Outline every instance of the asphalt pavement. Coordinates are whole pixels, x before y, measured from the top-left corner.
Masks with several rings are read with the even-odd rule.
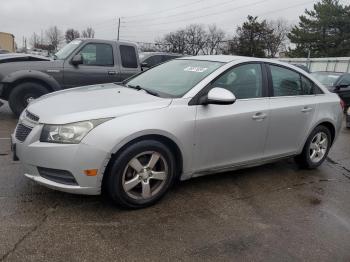
[[[9,136],[17,123],[6,104],[0,108],[0,261],[350,261],[350,131],[343,127],[339,138],[331,150],[329,158],[321,167],[315,170],[300,170],[291,159],[253,168],[198,178],[179,183],[161,202],[150,208],[134,211],[123,210],[116,207],[103,197],[97,196],[79,196],[54,191],[36,184],[24,177],[22,168],[19,162],[12,162]]]

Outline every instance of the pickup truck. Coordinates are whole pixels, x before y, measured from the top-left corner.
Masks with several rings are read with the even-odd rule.
[[[76,39],[71,42],[58,51],[52,59],[37,56],[17,55],[10,56],[6,55],[0,55],[0,99],[7,100],[12,111],[18,117],[31,100],[39,97],[50,92],[80,86],[113,82],[119,82],[141,71],[137,47],[135,44],[126,42],[92,39]]]

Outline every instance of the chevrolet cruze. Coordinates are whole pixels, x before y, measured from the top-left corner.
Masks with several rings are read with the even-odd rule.
[[[50,188],[72,193],[97,195],[105,191],[114,202],[125,207],[136,208],[148,206],[159,200],[169,189],[176,180],[185,180],[193,177],[261,164],[288,157],[294,157],[298,164],[306,168],[316,168],[324,161],[339,132],[342,120],[342,110],[339,97],[330,92],[315,79],[299,68],[272,60],[232,56],[197,56],[179,58],[160,65],[133,77],[124,82],[83,87],[51,93],[33,101],[22,114],[12,137],[13,156],[23,163],[26,177]]]

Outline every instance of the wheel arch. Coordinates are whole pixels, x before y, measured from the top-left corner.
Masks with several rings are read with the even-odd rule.
[[[171,138],[170,137],[163,134],[157,134],[153,133],[155,134],[146,134],[135,137],[132,138],[125,142],[121,145],[112,153],[110,158],[104,171],[104,173],[102,181],[102,188],[104,187],[106,176],[110,169],[114,160],[118,158],[118,157],[127,147],[140,141],[149,140],[154,140],[162,143],[169,147],[169,148],[172,152],[174,155],[176,163],[177,170],[176,170],[178,177],[178,179],[183,170],[183,153],[180,146]]]
[[[326,127],[330,130],[331,134],[331,143],[332,145],[336,137],[336,126],[330,119],[326,119],[318,122],[309,130],[308,134],[304,140],[303,144],[303,148],[308,138],[312,132],[316,127],[321,126],[321,125]]]
[[[22,71],[17,71],[5,77],[2,81],[5,87],[4,92],[2,96],[6,99],[8,99],[10,94],[15,87],[19,84],[27,82],[31,82],[38,83],[46,87],[50,92],[55,91],[61,90],[61,88],[59,84],[53,77],[49,75],[39,71],[27,70],[20,70]]]

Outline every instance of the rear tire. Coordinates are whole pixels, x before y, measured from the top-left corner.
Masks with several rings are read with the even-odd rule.
[[[107,175],[103,186],[106,190],[109,197],[117,204],[122,207],[135,209],[142,208],[152,205],[161,199],[173,184],[176,178],[176,164],[174,155],[168,147],[159,141],[151,140],[143,140],[131,145],[119,154],[116,159],[112,160],[110,167],[106,174]]]
[[[332,141],[331,131],[326,127],[321,125],[315,128],[311,133],[308,138],[304,146],[303,150],[301,154],[295,157],[295,160],[299,166],[303,168],[312,169],[316,168],[321,165],[326,158],[330,149]]]
[[[16,85],[10,94],[8,99],[9,105],[13,113],[18,117],[27,106],[31,99],[35,99],[49,92],[49,90],[41,84],[33,82],[27,82]]]

